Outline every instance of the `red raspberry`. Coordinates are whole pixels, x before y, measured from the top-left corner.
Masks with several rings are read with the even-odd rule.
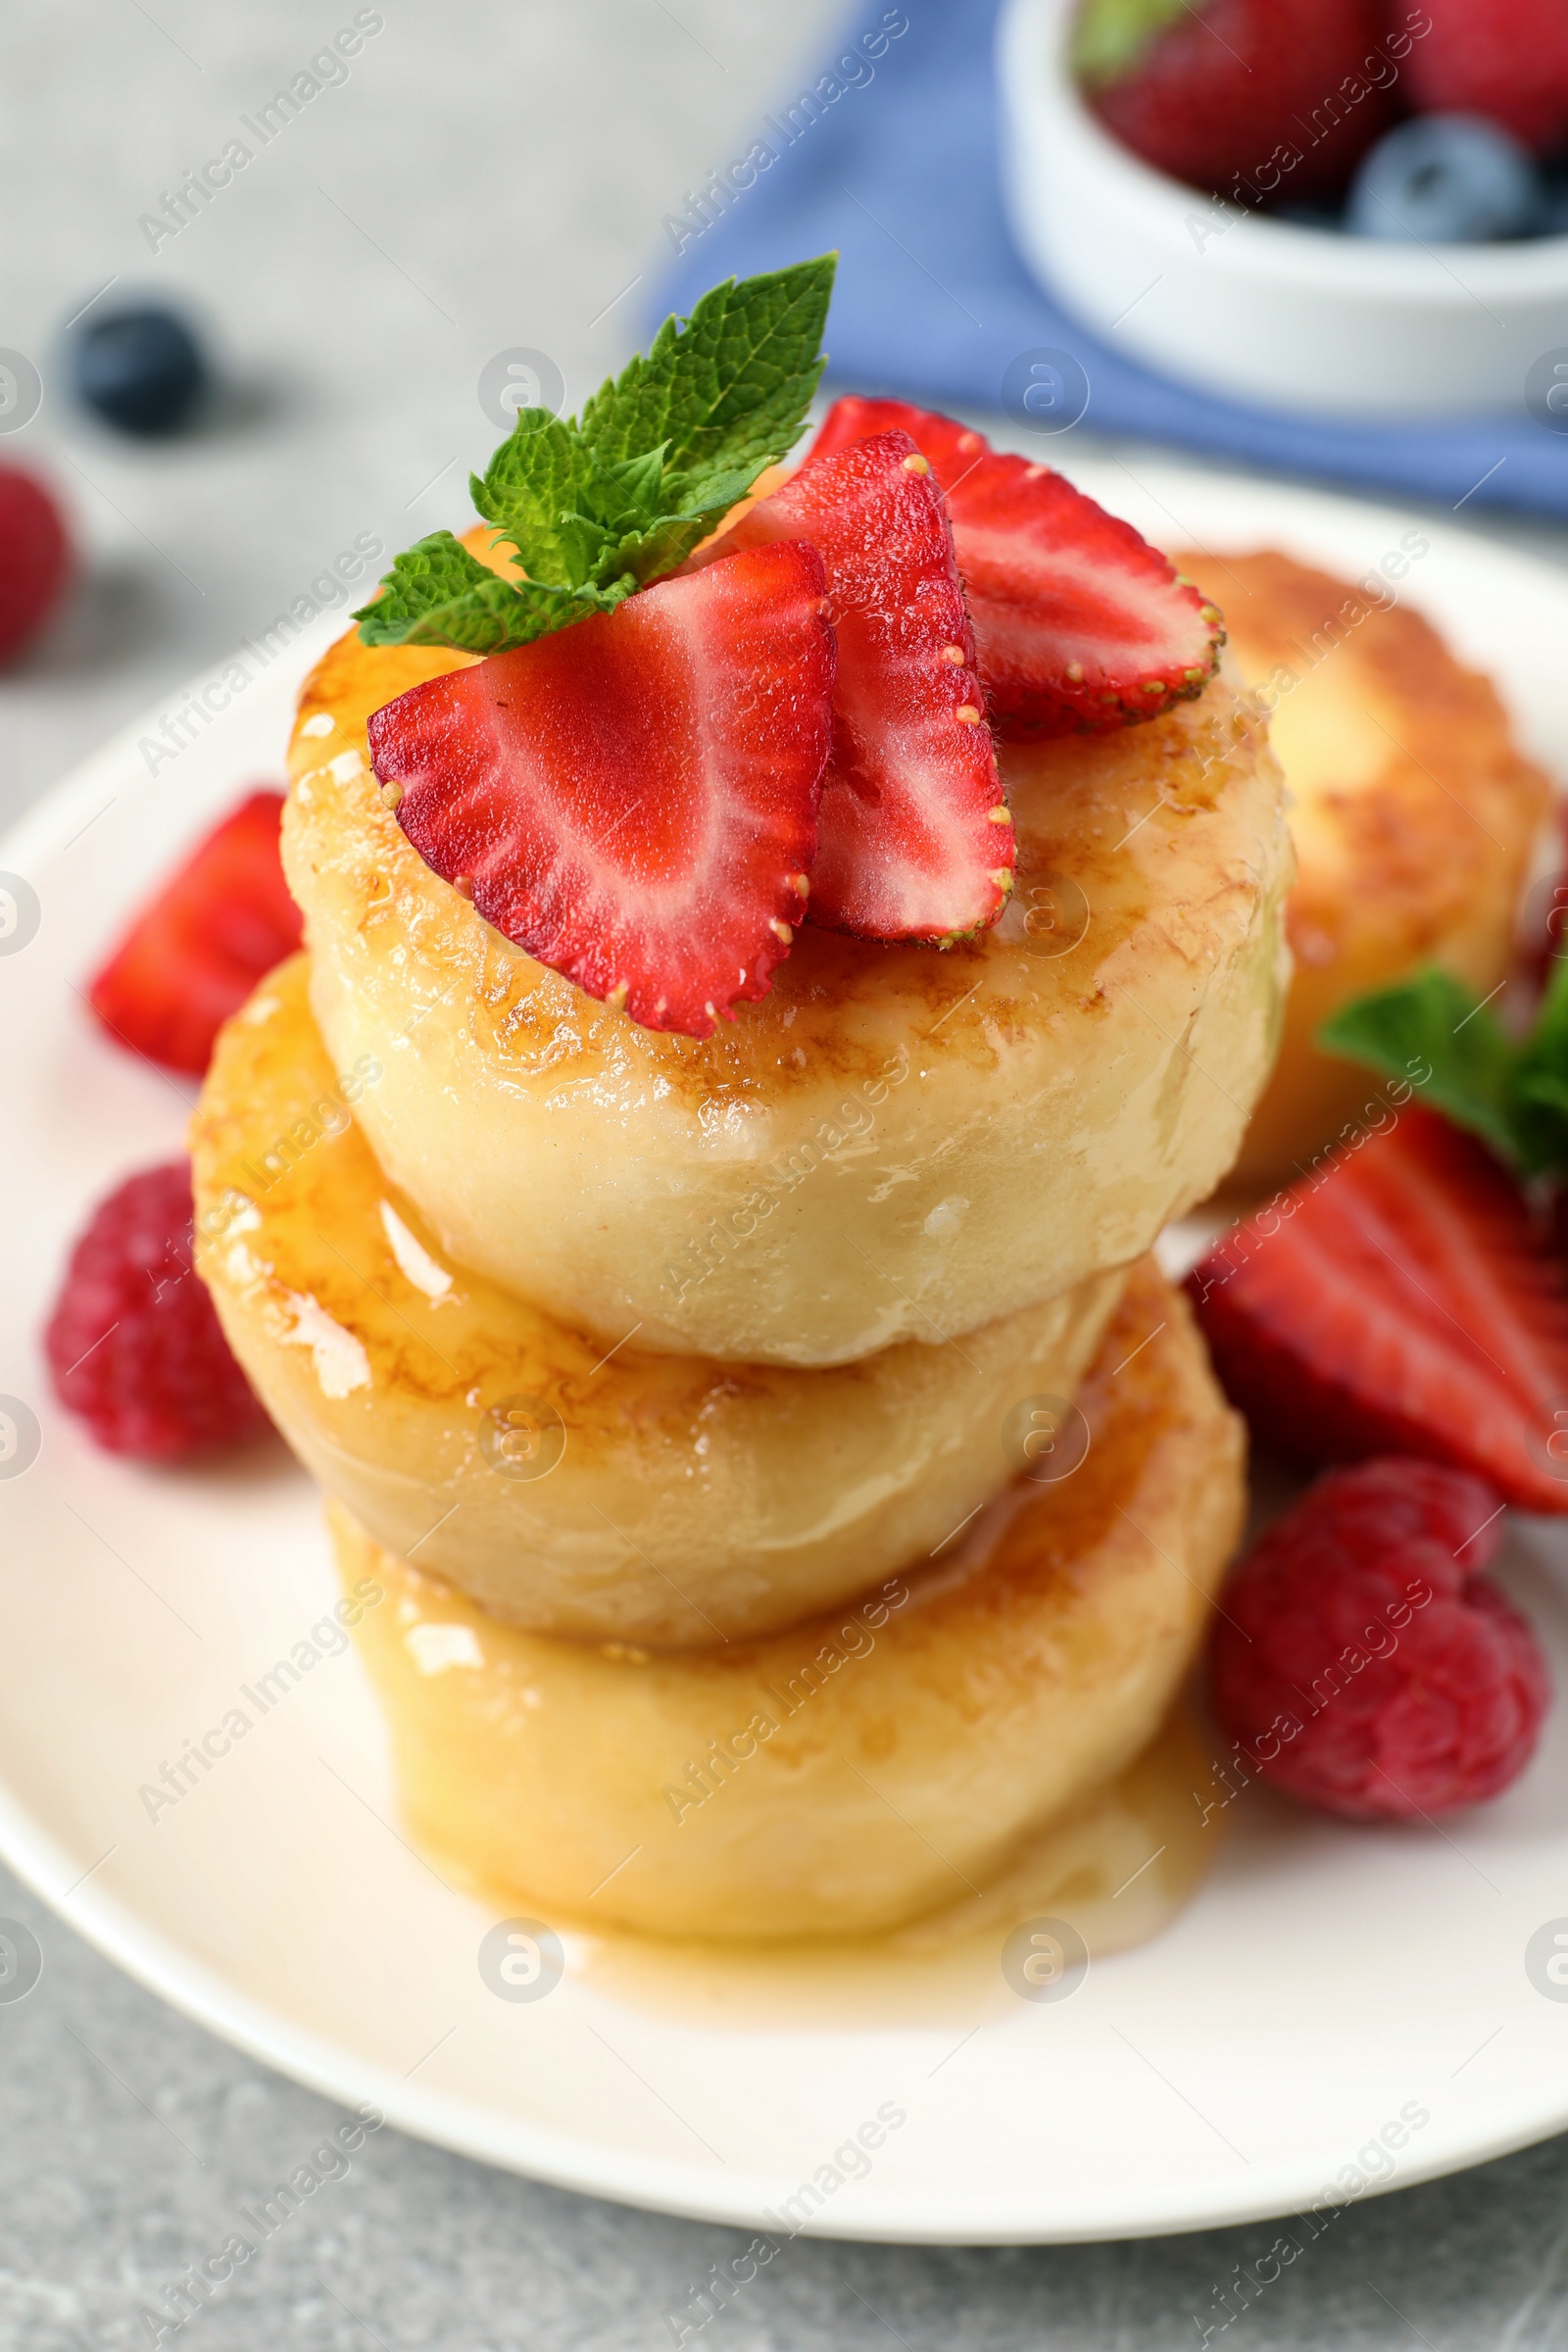
[[[10,466],[0,467],[0,660],[7,657],[45,622],[63,590],[69,566],[69,542],[55,500],[29,474]]]
[[[1303,1803],[1355,1819],[1432,1817],[1494,1797],[1510,1785],[1529,1761],[1550,1694],[1547,1672],[1529,1625],[1480,1573],[1501,1540],[1501,1504],[1493,1490],[1470,1474],[1413,1457],[1382,1457],[1324,1477],[1265,1533],[1230,1579],[1210,1641],[1210,1688],[1219,1722],[1265,1780]]]
[[[111,1451],[169,1461],[246,1439],[268,1426],[267,1417],[228,1348],[209,1295],[192,1267],[193,1214],[189,1161],[183,1159],[133,1175],[102,1201],[76,1243],[44,1341],[59,1399],[85,1418],[97,1442]]]

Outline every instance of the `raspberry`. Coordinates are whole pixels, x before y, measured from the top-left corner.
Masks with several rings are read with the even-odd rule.
[[[1501,1505],[1491,1488],[1467,1473],[1409,1457],[1384,1457],[1327,1475],[1267,1531],[1233,1574],[1210,1639],[1210,1690],[1216,1716],[1263,1779],[1303,1803],[1354,1819],[1396,1819],[1440,1815],[1499,1795],[1529,1762],[1550,1694],[1546,1669],[1528,1624],[1481,1574],[1501,1536]]]
[[[31,475],[11,466],[0,466],[0,660],[8,657],[45,622],[63,591],[71,563],[66,529],[54,500]]]
[[[86,1420],[97,1442],[109,1450],[155,1460],[172,1460],[248,1439],[268,1426],[267,1417],[228,1348],[207,1291],[192,1269],[192,1193],[189,1161],[183,1159],[131,1176],[102,1201],[76,1243],[44,1340],[59,1399]]]

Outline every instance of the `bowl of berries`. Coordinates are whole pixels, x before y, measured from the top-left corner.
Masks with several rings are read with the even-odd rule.
[[[1548,425],[1567,419],[1568,251],[1568,13],[1554,0],[1007,0],[998,31],[1004,183],[1014,233],[1026,263],[1096,333],[1171,375],[1225,394],[1308,413],[1429,416],[1528,406]]]

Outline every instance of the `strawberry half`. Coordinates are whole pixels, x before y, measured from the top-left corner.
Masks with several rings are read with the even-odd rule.
[[[806,539],[821,554],[839,655],[833,706],[833,747],[822,788],[809,911],[814,922],[876,939],[954,940],[994,922],[1009,892],[1014,841],[1001,788],[943,497],[909,434],[893,429],[804,466],[779,491],[754,505],[712,550],[720,558],[741,547]]]
[[[1151,717],[1200,692],[1215,670],[1222,638],[1219,613],[1130,524],[1111,516],[1050,467],[993,450],[983,436],[952,419],[895,401],[846,397],[831,410],[809,454],[813,461],[868,435],[902,428],[928,459],[947,500],[958,568],[970,613],[993,724],[1005,740],[1039,739],[1080,731],[1105,731]]]
[[[1543,1245],[1517,1190],[1485,1149],[1433,1113],[1406,1109],[1396,1126],[1300,1183],[1224,1238],[1188,1279],[1221,1380],[1262,1443],[1285,1456],[1315,1465],[1397,1452],[1420,1455],[1475,1472],[1520,1508],[1568,1512],[1568,1307],[1563,1269]]]
[[[1360,156],[1386,130],[1394,111],[1388,99],[1399,70],[1382,75],[1379,35],[1416,26],[1417,16],[1374,0],[1087,0],[1076,16],[1073,58],[1088,101],[1121,141],[1158,172],[1255,208],[1277,188],[1279,201],[1341,196]],[[1414,85],[1420,63],[1431,47],[1439,0],[1433,0],[1406,69]],[[1457,15],[1485,14],[1486,0],[1451,0]],[[1516,16],[1530,0],[1499,0],[1499,13]],[[1536,0],[1544,17],[1560,0]],[[1266,166],[1273,169],[1272,190],[1262,187]],[[1457,98],[1446,103],[1473,109],[1472,100]]]
[[[89,1003],[116,1041],[169,1067],[204,1075],[219,1028],[246,1001],[262,977],[300,946],[302,918],[284,881],[279,853],[279,823],[284,796],[275,790],[257,790],[212,832],[143,910],[89,987]]]
[[[617,609],[415,688],[371,716],[368,734],[377,777],[401,789],[398,821],[426,863],[470,898],[481,915],[526,952],[644,1026],[706,1038],[735,1002],[761,999],[804,912],[829,732],[836,645],[824,612],[823,563],[812,547],[762,547],[638,592]]]

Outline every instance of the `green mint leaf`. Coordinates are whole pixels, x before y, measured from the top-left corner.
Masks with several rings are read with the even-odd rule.
[[[633,572],[641,586],[677,568],[700,543],[717,527],[731,508],[748,493],[755,477],[747,470],[712,476],[700,497],[690,496],[675,514],[657,514],[642,528],[628,532],[613,542],[607,540],[592,578],[608,580],[623,569]]]
[[[1550,1169],[1568,1173],[1568,963],[1557,961],[1544,996],[1533,1031],[1518,1057],[1512,1084],[1513,1122],[1520,1137],[1524,1166],[1533,1173]]]
[[[651,520],[661,514],[665,503],[663,491],[667,445],[662,443],[646,454],[596,469],[588,485],[587,503],[591,511],[608,522],[623,516]]]
[[[1408,1080],[1424,1062],[1432,1072],[1422,1088],[1423,1098],[1515,1164],[1534,1165],[1532,1148],[1517,1121],[1513,1083],[1521,1050],[1502,1033],[1492,1013],[1463,982],[1434,966],[1411,980],[1359,998],[1336,1013],[1318,1033],[1318,1044],[1327,1052],[1367,1065],[1385,1075]]]
[[[483,477],[470,476],[470,493],[475,509],[515,551],[520,565],[534,578],[552,584],[578,586],[587,577],[571,545],[561,534],[561,517],[576,508],[593,467],[590,456],[571,422],[564,423],[541,410],[519,410],[514,431],[495,453]]]
[[[532,579],[571,587],[609,585],[628,566],[616,559],[616,549],[635,542],[664,514],[664,445],[613,465],[599,466],[592,447],[570,423],[564,425],[535,412],[521,412],[516,432],[498,450],[483,479],[473,476],[470,486],[475,508],[496,526],[498,539],[511,546]],[[697,541],[694,537],[673,559],[677,564]],[[639,567],[637,581],[655,574]]]
[[[633,567],[638,584],[673,567],[696,541],[692,540],[665,564],[630,566],[622,553],[645,545],[649,530],[661,520],[662,512],[663,448],[613,466],[590,470],[582,486],[578,511],[561,515],[559,526],[561,541],[573,569],[572,576],[593,585],[610,585],[621,572]]]
[[[626,592],[563,589],[532,581],[509,582],[478,562],[452,534],[442,531],[429,536],[396,558],[382,596],[356,613],[362,642],[370,646],[440,645],[486,656],[519,646],[598,611],[611,610]]]
[[[756,470],[749,465],[737,469],[706,472],[698,481],[688,476],[678,510],[680,516],[703,520],[706,529],[712,529],[731,507],[749,494],[757,478]]]
[[[574,584],[588,585],[596,583],[605,550],[613,542],[613,533],[603,523],[586,514],[568,512],[559,518],[557,529],[568,579]]]
[[[728,280],[702,297],[685,322],[667,318],[646,357],[634,358],[618,377],[601,387],[583,410],[579,427],[602,465],[613,464],[667,443],[666,470],[681,486],[682,496],[667,503],[680,509],[702,499],[707,482],[723,474],[747,474],[747,487],[762,469],[785,456],[799,436],[825,361],[817,357],[836,270],[836,256],[828,255],[739,282]]]
[[[607,581],[623,573],[631,575],[639,587],[675,571],[712,526],[708,518],[657,517],[647,529],[628,532],[617,539],[606,541],[594,579]]]

